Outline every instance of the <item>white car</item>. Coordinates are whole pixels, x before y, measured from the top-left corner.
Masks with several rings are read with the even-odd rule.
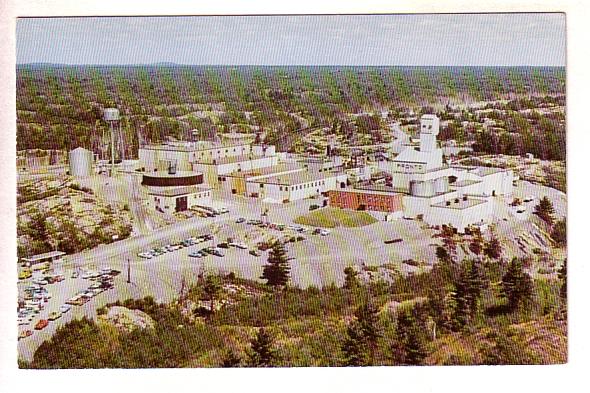
[[[228,244],[230,246],[242,249],[246,249],[248,248],[246,244],[242,242],[236,243],[237,242],[232,242]]]
[[[319,232],[320,235],[322,236],[326,236],[330,234],[330,231],[329,230],[321,229]]]
[[[65,304],[61,306],[60,305],[59,311],[62,313],[67,313],[71,308],[71,306],[66,304]]]

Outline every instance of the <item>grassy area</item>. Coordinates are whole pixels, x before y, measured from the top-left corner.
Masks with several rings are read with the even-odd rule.
[[[349,227],[357,227],[369,225],[378,221],[368,213],[361,211],[354,211],[328,207],[316,210],[304,215],[298,217],[293,221],[298,224],[316,227],[333,228],[338,226]]]

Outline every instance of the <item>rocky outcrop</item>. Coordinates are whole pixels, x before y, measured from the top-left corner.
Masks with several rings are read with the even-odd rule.
[[[153,329],[155,326],[155,322],[149,315],[142,311],[136,309],[132,310],[121,306],[114,306],[109,308],[106,314],[100,315],[98,320],[111,325],[122,331],[129,332],[138,329]]]

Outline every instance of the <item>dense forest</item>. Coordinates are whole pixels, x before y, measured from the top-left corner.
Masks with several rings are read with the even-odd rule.
[[[563,97],[565,90],[565,69],[548,67],[348,67],[160,66],[88,66],[22,65],[17,67],[17,149],[68,149],[81,146],[98,151],[104,148],[107,125],[101,118],[104,107],[118,107],[124,115],[121,122],[128,158],[135,155],[140,142],[161,141],[171,137],[179,139],[208,138],[227,131],[249,132],[256,131],[264,132],[267,141],[278,145],[301,129],[320,125],[329,126],[347,120],[349,115],[387,110],[393,115],[410,109],[420,111],[440,111],[444,116],[444,106],[481,101],[530,99],[537,100],[541,97]],[[516,118],[503,120],[519,134],[491,143],[505,151],[520,152],[518,145],[526,144],[524,150],[539,149],[539,135],[544,141],[551,134],[554,140],[564,139],[565,129],[553,120],[532,119],[528,122]],[[369,117],[361,117],[353,131],[360,132],[365,128],[371,129]],[[477,134],[479,145],[490,146],[486,141],[499,135]],[[560,156],[548,152],[547,157]]]

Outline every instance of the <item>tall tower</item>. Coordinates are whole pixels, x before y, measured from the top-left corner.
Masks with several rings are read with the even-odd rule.
[[[420,126],[420,152],[434,152],[437,148],[437,144],[436,137],[439,132],[439,120],[436,115],[426,114],[421,117]]]
[[[111,136],[110,140],[111,144],[111,176],[115,175],[114,174],[115,156],[115,144],[114,137],[115,131],[114,129],[115,125],[118,125],[120,118],[119,114],[119,110],[115,108],[106,108],[104,111],[104,120],[108,122],[110,126],[110,132]]]

